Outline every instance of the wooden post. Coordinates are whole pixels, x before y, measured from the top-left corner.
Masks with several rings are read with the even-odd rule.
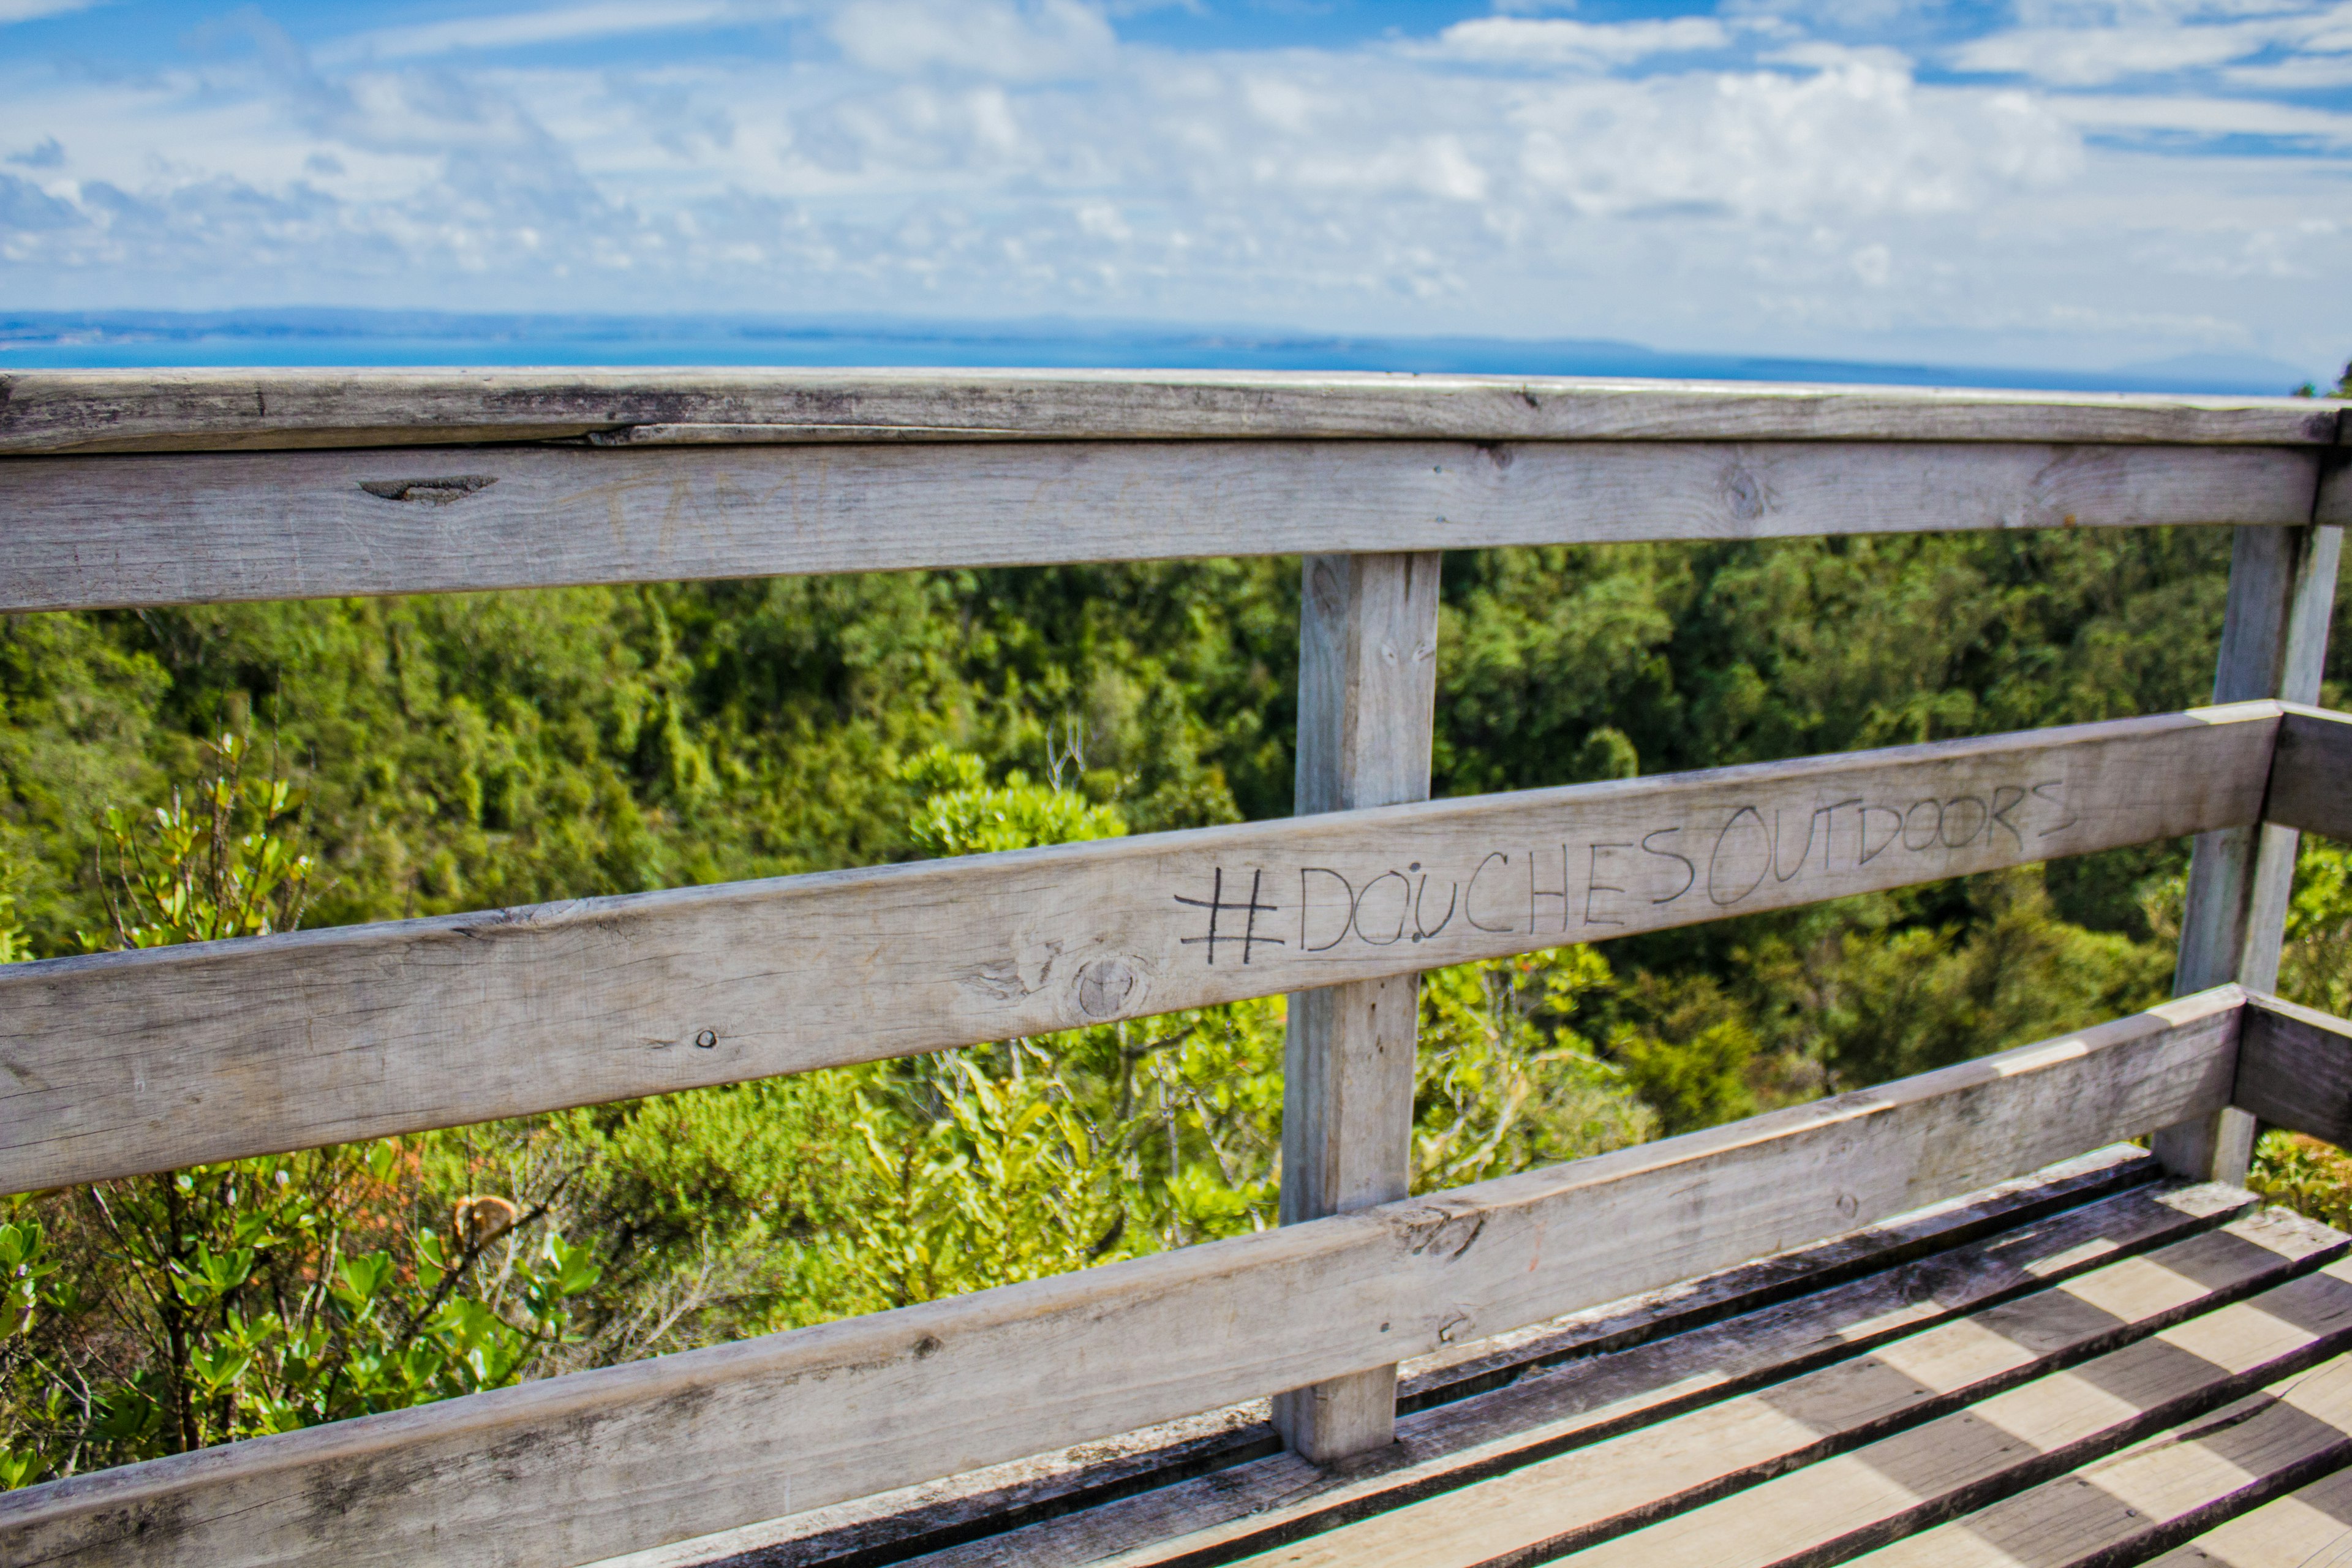
[[[2227,607],[2214,693],[2216,703],[2273,697],[2305,703],[2317,700],[2333,606],[2342,529],[2324,528],[2239,527],[2235,535]],[[2174,993],[2184,994],[2233,980],[2263,992],[2275,987],[2299,836],[2294,829],[2267,823],[2201,834],[2194,843]],[[2231,1106],[2193,1122],[2160,1129],[2152,1141],[2153,1150],[2169,1171],[2196,1179],[2243,1183],[2251,1158],[2256,1122],[2251,1114]]]
[[[1430,791],[1440,556],[1434,552],[1307,556],[1303,574],[1296,811],[1301,815],[1423,800]],[[1409,974],[1295,993],[1288,998],[1280,1218],[1286,1225],[1390,1202],[1408,1195],[1419,976]],[[1396,1380],[1392,1364],[1280,1394],[1274,1399],[1275,1422],[1292,1449],[1317,1464],[1386,1446],[1392,1441]]]

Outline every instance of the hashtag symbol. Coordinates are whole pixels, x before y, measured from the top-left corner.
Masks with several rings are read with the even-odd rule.
[[[1244,965],[1250,962],[1254,944],[1286,945],[1281,939],[1255,936],[1255,926],[1258,914],[1277,912],[1279,907],[1260,903],[1259,897],[1263,870],[1253,870],[1251,889],[1246,901],[1228,901],[1223,899],[1222,867],[1215,869],[1211,900],[1204,900],[1175,896],[1175,902],[1209,911],[1206,935],[1180,939],[1182,945],[1207,944],[1207,962],[1213,966],[1215,948],[1221,937],[1230,945],[1235,938],[1220,931],[1220,919],[1229,913],[1243,914],[1245,921],[1240,940]]]

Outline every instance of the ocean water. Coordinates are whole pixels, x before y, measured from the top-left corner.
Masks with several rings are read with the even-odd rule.
[[[1053,321],[963,323],[866,318],[806,321],[731,316],[629,317],[467,314],[313,309],[197,313],[128,311],[0,313],[0,370],[41,368],[604,365],[876,366],[1315,370],[1664,377],[2094,391],[2284,395],[2306,376],[2284,363],[2232,356],[2199,356],[2095,371],[1726,356],[1663,352],[1616,341],[1339,335]]]

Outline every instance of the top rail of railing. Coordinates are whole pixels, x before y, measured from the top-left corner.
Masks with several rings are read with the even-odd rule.
[[[2298,526],[2352,515],[2352,486],[2336,479],[2340,411],[2307,401],[1510,378],[1148,373],[709,371],[40,372],[0,382],[0,612],[856,572],[1233,556],[2023,528],[2182,524]]]
[[[2336,408],[2312,400],[1599,378],[1199,371],[521,368],[47,371],[0,377],[0,455],[151,452],[579,440],[635,445],[812,441],[1376,439],[1493,441],[1862,440],[2332,446],[2345,437]]]

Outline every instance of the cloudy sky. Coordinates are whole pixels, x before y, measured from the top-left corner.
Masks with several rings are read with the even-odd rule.
[[[1621,338],[1685,351],[2097,366],[2191,353],[2266,356],[2318,371],[2351,354],[2352,0],[1932,3],[1927,0],[1728,0],[1717,5],[1264,0],[598,0],[536,6],[458,0],[211,5],[123,0],[0,0],[0,309],[207,308],[317,304],[499,310],[866,312],[963,320],[1049,316],[1365,332]]]

